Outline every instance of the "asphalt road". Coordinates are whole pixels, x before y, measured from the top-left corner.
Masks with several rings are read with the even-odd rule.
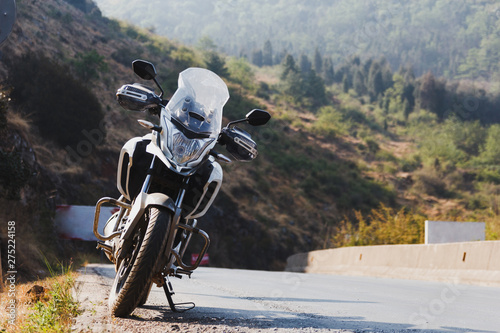
[[[89,265],[82,271],[77,284],[77,294],[85,311],[78,319],[75,327],[76,331],[140,332],[169,331],[194,332],[413,332],[500,332],[500,288],[421,281],[326,275],[205,268],[199,268],[191,278],[171,279],[175,291],[174,302],[195,302],[197,307],[184,313],[171,313],[163,289],[154,287],[145,306],[134,311],[131,317],[126,319],[111,319],[107,311],[107,298],[114,274],[114,268],[110,265]]]

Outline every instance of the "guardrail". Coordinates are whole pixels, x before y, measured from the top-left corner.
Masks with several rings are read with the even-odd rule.
[[[500,286],[500,241],[482,241],[478,242],[449,243],[443,244],[388,245],[349,247],[315,251],[297,254],[288,258],[286,270],[296,272],[319,273],[347,275],[360,275],[393,278],[430,280],[491,286]]]

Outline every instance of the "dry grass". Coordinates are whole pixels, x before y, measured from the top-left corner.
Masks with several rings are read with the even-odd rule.
[[[487,219],[486,220],[486,239],[489,240],[499,240],[500,238],[500,217],[498,216],[494,216],[494,217]]]
[[[21,332],[70,332],[73,319],[78,313],[78,305],[73,299],[72,290],[76,276],[77,275],[68,268],[61,268],[60,276],[54,273],[52,277],[34,282],[24,283],[16,283],[15,288],[15,325],[12,325],[11,319],[8,311],[0,311],[0,332],[10,332],[14,333]],[[0,295],[0,308],[6,310],[13,298],[8,289]],[[33,291],[38,288],[38,292]]]
[[[7,115],[7,122],[9,127],[18,131],[23,134],[26,134],[31,132],[31,121],[25,117],[24,117],[20,114],[11,110],[8,110]]]

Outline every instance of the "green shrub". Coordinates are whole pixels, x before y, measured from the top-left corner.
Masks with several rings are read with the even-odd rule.
[[[446,161],[454,165],[458,165],[466,162],[469,158],[468,154],[457,146],[456,138],[452,134],[452,133],[442,126],[437,126],[430,128],[420,128],[423,130],[417,134],[420,138],[420,153],[428,163],[434,162],[436,158],[442,161]]]
[[[375,156],[376,160],[380,161],[397,162],[398,162],[398,160],[393,154],[386,150],[382,150],[378,149],[380,150],[376,150]]]
[[[378,144],[374,139],[368,138],[365,141],[368,148],[369,152],[373,154],[377,153],[380,149],[379,145]]]
[[[99,130],[103,139],[106,134],[102,122],[104,115],[100,103],[91,90],[72,77],[67,67],[58,64],[44,57],[27,54],[9,65],[10,83],[13,87],[12,96],[13,102],[22,110],[33,117],[34,123],[43,137],[53,140],[61,146],[75,146],[81,141],[89,139],[85,131]]]
[[[475,194],[475,195],[470,196],[467,202],[466,203],[466,208],[470,210],[480,210],[488,208],[489,204],[488,200],[486,198],[479,194]]]
[[[377,208],[373,209],[366,216],[355,210],[353,219],[345,218],[339,225],[332,240],[334,247],[351,246],[377,245],[390,244],[414,244],[423,243],[425,232],[424,228],[425,222],[425,217],[407,210],[403,208],[398,211],[392,208],[387,207],[382,204]]]
[[[407,159],[405,158],[399,161],[401,170],[404,172],[409,172],[414,171],[422,166],[422,161],[420,155],[416,154]]]
[[[447,188],[446,183],[442,175],[429,168],[424,168],[414,173],[414,187],[417,191],[421,192],[438,197],[447,198],[451,197],[452,195]]]
[[[496,124],[489,127],[487,131],[487,136],[486,141],[484,145],[483,151],[481,153],[480,157],[485,163],[497,165],[500,164],[500,124]]]
[[[480,181],[497,184],[500,184],[500,170],[497,168],[482,168],[478,173],[477,180]]]
[[[12,152],[4,152],[0,150],[0,184],[2,187],[0,195],[9,199],[18,199],[21,189],[27,182],[31,174],[29,167],[25,164],[18,153]]]
[[[99,78],[99,74],[108,70],[107,64],[104,60],[104,56],[101,56],[96,50],[92,50],[84,54],[78,53],[77,55],[77,59],[73,61],[73,65],[75,69],[76,74],[82,81],[87,83],[92,80]]]
[[[236,59],[238,58],[231,57],[228,62],[227,65],[230,77],[231,80],[242,85],[244,88],[252,90],[254,89],[255,81],[255,74],[246,59],[242,58]],[[261,87],[265,83],[261,82]],[[267,86],[267,91],[269,88]]]
[[[326,106],[319,109],[318,113],[318,117],[312,126],[312,131],[320,135],[331,137],[333,138],[339,134],[342,135],[346,134],[347,132],[343,118],[344,118],[341,112],[331,106]]]
[[[171,55],[174,60],[178,66],[184,68],[191,67],[197,65],[197,63],[196,56],[192,50],[186,47],[183,46],[173,51],[172,51]]]
[[[117,49],[116,51],[111,54],[111,58],[117,62],[127,67],[131,67],[132,61],[133,61],[142,57],[142,50],[138,48],[124,47]]]

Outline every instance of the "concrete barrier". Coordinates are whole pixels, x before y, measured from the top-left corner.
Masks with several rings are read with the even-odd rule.
[[[485,229],[486,225],[485,222],[459,222],[437,221],[431,221],[425,220],[425,244],[447,243],[458,242],[483,241],[485,240]]]
[[[469,242],[425,245],[426,244],[406,245],[387,245],[339,248],[297,254],[288,258],[286,270],[297,272],[371,276],[393,278],[430,280],[491,286],[500,286],[500,241],[483,241],[481,242]]]

